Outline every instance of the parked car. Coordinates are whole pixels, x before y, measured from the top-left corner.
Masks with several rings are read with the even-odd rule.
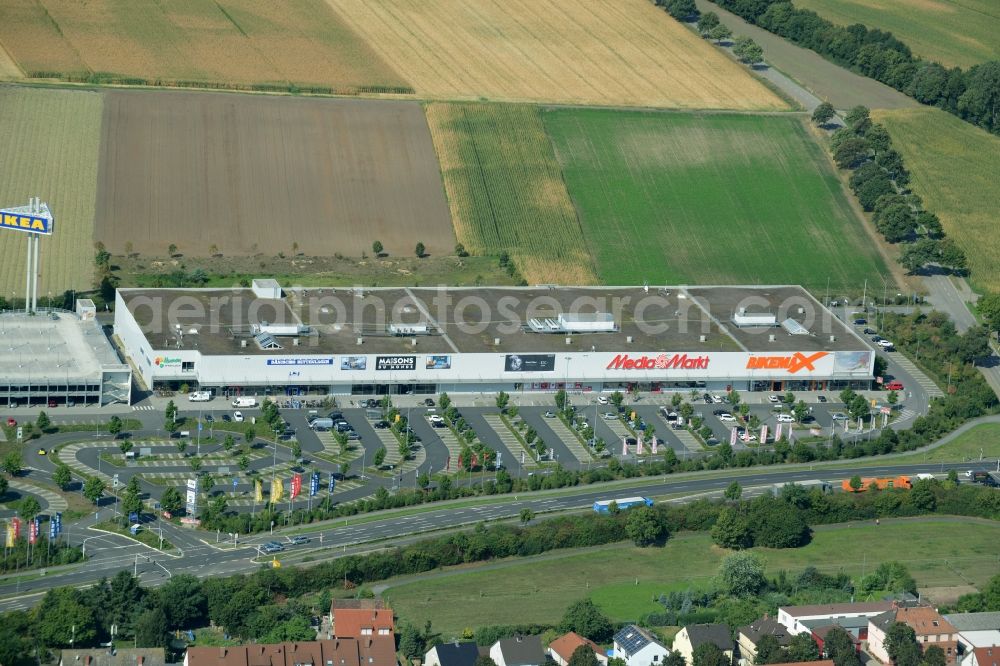
[[[243,412],[237,411],[233,413],[233,420],[236,422],[242,422],[244,421],[244,417],[242,413]]]
[[[385,420],[379,420],[374,423],[373,426],[376,429],[387,429],[390,427],[390,423]]]
[[[757,436],[752,433],[744,433],[739,436],[740,440],[744,442],[757,442]]]
[[[605,420],[614,420],[618,418],[618,415],[614,413],[610,412],[606,412],[602,414],[602,418]]]
[[[444,419],[441,415],[435,414],[431,414],[433,415],[428,416],[428,421],[433,424],[436,423],[444,423]]]
[[[435,403],[434,399],[430,398],[427,398],[423,400],[423,402],[424,406],[429,407],[434,407]]]
[[[780,423],[793,423],[795,420],[793,416],[788,414],[779,414],[777,417],[777,421]]]
[[[12,428],[17,426],[17,421],[13,417],[9,417],[6,422],[7,426]]]
[[[857,326],[862,326],[867,325],[868,321],[864,318],[858,318],[854,319],[853,324]]]
[[[877,335],[872,335],[870,338],[871,341],[877,344],[878,343],[884,339],[881,336],[876,334]]]
[[[290,538],[290,543],[294,545],[301,545],[309,543],[310,539],[307,537],[302,535],[298,535]]]
[[[885,384],[886,390],[893,391],[901,391],[904,389],[904,385],[899,380],[894,380]]]
[[[40,448],[37,450],[37,454],[43,456],[47,455],[47,450],[44,448]]]
[[[435,428],[442,428],[446,427],[446,425],[443,420],[441,421],[431,421],[430,425]]]
[[[222,417],[223,422],[230,422],[232,421],[232,417],[228,414],[223,414]]]
[[[352,441],[356,441],[361,439],[360,435],[355,431],[352,430],[347,432],[347,439]]]
[[[890,341],[885,339],[880,339],[877,344],[887,350],[893,348],[894,344]]]
[[[877,332],[875,330],[867,327],[861,332],[865,335],[873,335]]]
[[[556,416],[555,413],[549,410],[549,411],[544,412],[544,417],[547,418],[553,418]]]
[[[846,421],[848,418],[847,414],[840,412],[832,412],[830,415],[832,420],[837,421]]]
[[[204,417],[204,421],[208,423],[213,423],[215,420],[213,415],[211,414],[206,414]]]
[[[827,397],[823,395],[818,395],[817,398],[818,402],[823,403],[827,403],[828,401]]]
[[[721,416],[723,414],[728,414],[727,410],[723,409],[717,409],[713,411],[713,415],[717,416]]]
[[[597,400],[598,404],[602,405],[606,405],[610,403],[608,397],[604,396],[599,396]]]
[[[723,412],[723,413],[718,415],[719,420],[723,422],[734,422],[736,421],[735,417],[731,414],[727,412]]]
[[[768,395],[768,401],[772,403],[779,403],[780,401],[779,397],[777,395],[771,394],[772,395]]]
[[[58,405],[57,404],[56,400],[52,399],[49,399],[47,403],[48,407],[50,408],[54,408]]]
[[[720,404],[724,402],[724,400],[722,396],[716,394],[711,396],[712,402],[718,404]]]

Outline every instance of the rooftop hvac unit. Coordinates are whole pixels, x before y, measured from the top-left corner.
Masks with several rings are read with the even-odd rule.
[[[416,347],[417,346],[417,342],[416,338],[411,338],[411,345],[412,347]]]
[[[633,336],[630,335],[626,337],[626,341],[629,345],[630,344],[633,342]]]
[[[241,339],[240,342],[240,346],[241,348],[245,348],[247,345],[247,340],[245,339]]]
[[[557,320],[559,325],[564,331],[571,332],[613,332],[617,330],[617,326],[612,313],[599,312],[597,313],[562,313],[558,315]]]
[[[566,345],[570,345],[572,342],[572,338],[569,336],[568,335],[565,339],[565,343]]]
[[[293,342],[293,346],[297,346],[296,347],[300,345],[300,339],[298,338],[294,338],[292,342]]]
[[[775,336],[774,334],[771,334],[768,336],[769,342],[775,342]]]
[[[705,335],[700,335],[699,337],[699,341],[703,343],[706,342],[707,338],[707,336]]]
[[[430,332],[429,328],[427,324],[389,324],[386,329],[391,335],[398,336],[428,335]]]
[[[360,346],[361,345],[363,344],[363,337],[358,336],[356,340],[356,344]]]
[[[499,337],[495,337],[493,341],[494,346],[499,346],[500,344],[500,339]]]

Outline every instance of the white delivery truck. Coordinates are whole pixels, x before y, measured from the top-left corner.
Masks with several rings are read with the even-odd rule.
[[[206,402],[212,399],[212,391],[196,391],[189,394],[189,401],[194,402]]]
[[[244,408],[256,407],[257,403],[256,399],[251,397],[236,397],[232,402],[232,406],[235,408],[243,407]]]

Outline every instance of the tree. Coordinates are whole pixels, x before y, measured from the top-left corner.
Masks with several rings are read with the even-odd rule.
[[[41,507],[38,501],[34,496],[29,495],[20,502],[19,515],[27,521],[30,521],[41,512]]]
[[[249,469],[250,463],[249,455],[243,454],[238,458],[238,465],[242,472],[246,472]]]
[[[713,643],[709,642],[705,642],[697,647],[693,653],[692,660],[693,666],[731,666],[731,660],[724,654],[720,648]]]
[[[753,532],[745,512],[735,507],[724,507],[711,530],[713,541],[720,546],[727,548],[738,549],[747,548],[753,546]]]
[[[39,430],[44,432],[52,426],[51,421],[47,415],[45,411],[40,411],[39,416],[37,417],[35,425],[37,426]]]
[[[124,423],[121,418],[114,414],[110,419],[107,428],[108,432],[114,437],[116,437],[123,431]]]
[[[698,13],[694,0],[666,0],[661,4],[667,12],[676,19],[681,20],[685,20]]]
[[[417,241],[415,248],[415,255],[419,258],[423,258],[425,254],[425,245],[421,242]]]
[[[891,138],[887,130],[884,125],[877,123],[873,123],[864,135],[876,155],[881,153],[891,147]]]
[[[403,653],[408,659],[413,659],[421,657],[425,654],[425,647],[424,638],[416,627],[408,622],[403,622],[399,632],[399,651]]]
[[[589,599],[584,599],[571,604],[566,610],[558,629],[563,632],[574,631],[578,634],[595,642],[602,643],[607,642],[612,637],[613,627],[608,617]]]
[[[302,447],[300,442],[296,439],[291,442],[291,452],[294,459],[297,460],[301,459],[302,455]]]
[[[871,124],[870,116],[870,112],[868,108],[862,105],[858,105],[849,110],[845,117],[845,121],[848,127],[856,134],[863,135]]]
[[[793,416],[797,422],[801,423],[809,413],[809,407],[802,399],[799,402],[795,404],[792,410]]]
[[[610,397],[611,403],[615,406],[616,410],[620,411],[622,404],[624,400],[624,396],[621,392],[616,390],[612,393]]]
[[[917,666],[920,660],[920,648],[917,642],[914,629],[903,622],[895,622],[887,632],[884,644],[887,654],[896,666]]]
[[[939,646],[935,645],[931,645],[924,650],[921,666],[946,666],[947,660],[943,649]]]
[[[72,480],[71,469],[66,465],[60,463],[56,468],[53,474],[53,481],[60,489],[66,491]]]
[[[190,574],[175,574],[164,585],[159,588],[159,600],[167,615],[168,627],[175,629],[189,629],[207,624],[207,601],[199,580]]]
[[[703,36],[707,34],[714,28],[720,24],[719,16],[715,13],[710,11],[701,14],[696,24],[696,26],[699,32]]]
[[[742,488],[738,481],[733,481],[726,489],[724,492],[725,499],[732,501],[736,501],[740,499],[742,495]]]
[[[172,257],[176,255],[178,248],[176,244],[172,243],[168,245],[168,254]]]
[[[963,250],[956,244],[952,238],[945,237],[938,241],[937,252],[937,259],[939,264],[951,269],[956,272],[964,272],[968,266],[967,258]]]
[[[917,239],[914,243],[907,244],[904,248],[898,260],[901,265],[910,273],[914,273],[918,271],[935,260],[937,253],[937,247],[938,241],[926,237]]]
[[[160,501],[161,508],[166,512],[173,514],[179,513],[184,504],[182,497],[179,491],[176,487],[171,486],[165,489],[161,496]]]
[[[859,492],[863,485],[862,478],[858,475],[853,475],[849,481],[849,486],[853,492]]]
[[[817,106],[812,115],[812,121],[820,126],[824,126],[835,117],[836,111],[832,104],[828,102],[823,102]]]
[[[3,471],[12,477],[17,476],[23,467],[23,460],[19,451],[12,451],[4,457],[2,464]]]
[[[205,494],[206,496],[210,496],[216,484],[216,482],[214,478],[211,474],[207,474],[201,481],[201,489]]]
[[[629,511],[626,521],[625,530],[628,537],[633,540],[636,546],[645,547],[656,543],[666,536],[666,528],[658,519],[656,513],[652,507],[646,506],[639,506]]]
[[[819,648],[810,633],[800,633],[792,636],[786,650],[785,661],[790,662],[800,662],[815,661],[820,659]]]
[[[138,476],[134,475],[130,478],[122,497],[122,504],[123,512],[127,515],[141,512],[143,505],[139,485]]]
[[[386,448],[382,445],[375,453],[373,457],[373,463],[376,468],[380,468],[384,462],[385,458],[387,454]]]
[[[256,429],[253,423],[246,423],[244,427],[244,438],[245,442],[249,444],[253,442],[256,437]]]
[[[758,641],[756,645],[756,655],[753,663],[757,666],[762,666],[768,664],[780,663],[784,661],[784,656],[780,644],[777,639],[773,634],[764,634]]]
[[[127,454],[133,447],[132,441],[127,440],[123,440],[119,442],[119,448],[123,456]]]
[[[454,250],[455,255],[459,257],[464,257],[468,256],[468,252],[462,243],[456,243]]]
[[[35,630],[39,642],[46,647],[66,648],[72,645],[95,645],[97,637],[97,625],[93,609],[84,603],[83,592],[73,587],[60,587],[48,591],[35,613]]]
[[[495,398],[495,404],[498,409],[503,413],[506,409],[510,398],[509,394],[504,391],[500,391]]]
[[[228,453],[235,445],[235,441],[233,435],[227,433],[223,441],[223,446],[224,450]]]
[[[860,666],[861,662],[855,650],[855,645],[851,636],[846,630],[839,626],[834,625],[828,632],[824,642],[824,650],[828,658],[834,661],[835,666]]]
[[[203,466],[202,459],[195,457],[190,460],[189,464],[193,472],[198,473]]]
[[[519,515],[521,524],[525,525],[533,520],[535,516],[534,512],[529,508],[522,508]]]
[[[764,573],[764,564],[755,553],[742,551],[726,555],[720,567],[719,576],[723,589],[732,596],[741,597],[749,597],[757,594],[766,587],[767,582]]]
[[[752,65],[763,60],[763,50],[753,39],[743,36],[737,37],[733,48],[733,52],[741,62]]]
[[[565,389],[559,389],[556,393],[554,397],[556,405],[559,410],[565,409],[568,403],[567,394]]]
[[[84,484],[83,492],[84,496],[96,505],[103,494],[105,489],[105,485],[103,481],[97,477],[88,477]]]
[[[833,153],[834,160],[839,168],[846,169],[853,169],[860,165],[868,159],[870,152],[870,147],[867,141],[862,137],[853,137],[842,142]]]
[[[727,26],[721,23],[714,27],[709,33],[709,38],[718,43],[728,40],[732,37],[732,30]]]
[[[977,310],[987,324],[988,328],[991,332],[1000,330],[1000,292],[996,293],[989,293],[982,296],[976,304]]]
[[[593,649],[588,645],[584,644],[578,646],[573,652],[567,666],[598,666],[599,663]]]
[[[139,614],[135,622],[135,646],[140,647],[169,647],[170,637],[166,614],[163,607],[156,605]]]
[[[375,240],[372,244],[372,249],[373,253],[376,257],[380,257],[383,252],[384,248],[383,244],[379,240]]]
[[[494,660],[487,654],[483,654],[476,657],[473,666],[497,666]]]

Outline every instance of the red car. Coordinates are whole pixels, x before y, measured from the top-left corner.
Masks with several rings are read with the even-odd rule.
[[[13,418],[11,417],[7,419],[7,426],[12,428],[17,426],[17,421]]]
[[[52,399],[51,398],[48,402],[48,407],[51,408],[55,408],[57,405],[56,401]]]
[[[904,385],[899,381],[891,381],[885,384],[885,389],[891,391],[900,391],[904,389]]]

